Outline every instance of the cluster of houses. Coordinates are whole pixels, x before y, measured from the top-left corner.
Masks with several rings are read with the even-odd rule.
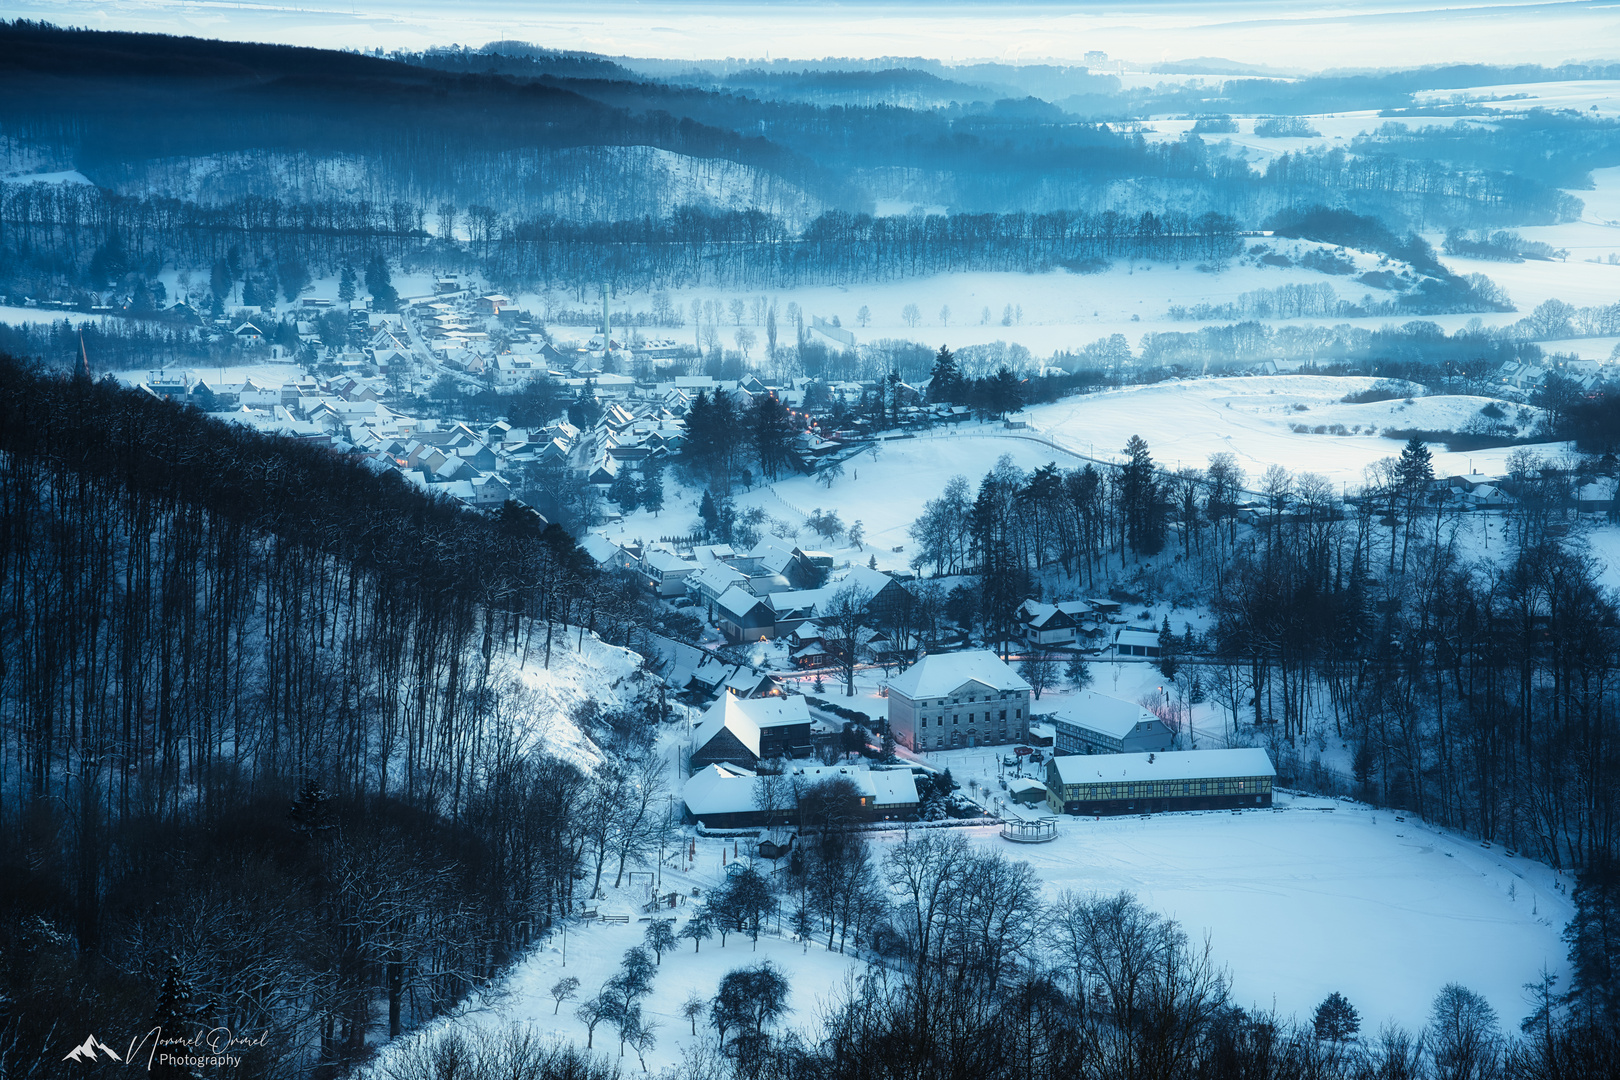
[[[688,816],[711,830],[791,824],[800,794],[807,788],[838,777],[848,781],[858,802],[855,812],[869,821],[904,820],[916,816],[920,800],[914,773],[910,767],[878,768],[853,764],[819,764],[811,758],[814,746],[836,734],[838,726],[812,719],[806,698],[799,696],[749,698],[725,692],[708,710],[695,729],[690,757],[692,775],[681,792]]]
[[[1429,484],[1429,499],[1438,507],[1459,510],[1489,511],[1510,509],[1518,503],[1514,492],[1519,489],[1510,477],[1468,474],[1434,478]],[[1583,513],[1610,513],[1616,509],[1617,477],[1595,473],[1569,475],[1571,497],[1576,511]]]
[[[1184,751],[1174,749],[1176,734],[1160,717],[1141,705],[1087,690],[1070,696],[1041,723],[1031,723],[1031,687],[992,651],[968,650],[927,655],[885,683],[888,729],[897,744],[916,756],[959,748],[1031,742],[1053,747],[1044,783],[1021,777],[1015,801],[1045,804],[1051,812],[1088,815],[1270,806],[1276,773],[1264,749]],[[682,791],[688,818],[710,829],[740,829],[791,824],[799,796],[807,787],[838,775],[847,779],[867,821],[915,821],[919,808],[916,765],[813,764],[811,755],[839,726],[816,717],[807,698],[795,695],[750,696],[726,691],[710,706],[694,730],[689,757],[692,774]]]
[[[155,397],[198,401],[205,390],[215,415],[270,433],[304,439],[363,461],[376,471],[395,470],[410,483],[477,509],[496,509],[512,496],[512,487],[504,475],[517,459],[556,437],[572,437],[565,425],[516,434],[504,423],[482,427],[418,418],[383,404],[376,380],[343,376],[327,380],[304,374],[273,386],[250,377],[233,384],[196,379],[192,374],[158,371],[136,386]]]
[[[882,626],[886,612],[899,602],[907,574],[854,566],[834,582],[828,579],[834,568],[831,554],[803,548],[773,536],[764,537],[746,551],[723,544],[701,545],[680,549],[669,543],[619,544],[600,533],[592,533],[580,545],[604,569],[624,569],[638,575],[651,595],[699,609],[731,645],[785,639],[796,667],[815,667],[827,662],[821,626],[838,594],[852,588],[864,593],[868,621]],[[882,631],[867,627],[861,645],[865,653],[879,657],[890,645]]]
[[[434,295],[416,299],[406,306],[406,315],[436,361],[452,369],[484,377],[498,388],[511,389],[543,374],[563,381],[595,379],[605,386],[620,389],[636,384],[631,372],[645,374],[653,362],[675,358],[683,353],[681,347],[669,339],[647,339],[636,333],[605,338],[599,333],[583,344],[554,343],[534,317],[504,293],[478,291],[475,282],[450,275],[435,279]]]

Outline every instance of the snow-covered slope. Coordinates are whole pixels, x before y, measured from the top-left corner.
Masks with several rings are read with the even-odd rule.
[[[591,146],[556,149],[537,148],[473,155],[448,163],[447,169],[465,174],[466,190],[478,187],[505,212],[521,215],[553,214],[575,220],[636,219],[653,206],[667,211],[689,205],[716,211],[754,207],[801,225],[821,209],[818,202],[801,189],[766,171],[721,158],[697,158],[650,146]],[[209,203],[254,194],[296,201],[337,197],[385,201],[408,195],[410,184],[439,183],[443,178],[411,178],[392,162],[358,155],[252,150],[133,163],[95,176],[97,181],[126,193],[166,196]],[[498,178],[496,188],[489,189],[490,177]]]
[[[545,629],[537,627],[526,649],[498,654],[492,664],[492,681],[501,698],[502,712],[523,735],[556,756],[589,770],[600,758],[599,750],[571,719],[575,709],[592,697],[606,710],[627,707],[649,687],[639,654],[600,641],[593,633],[558,627],[548,666],[545,658]]]

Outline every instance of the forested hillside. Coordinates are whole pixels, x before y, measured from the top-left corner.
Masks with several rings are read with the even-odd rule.
[[[1288,206],[1325,203],[1385,217],[1403,227],[1423,223],[1472,228],[1558,221],[1579,212],[1554,184],[1582,183],[1588,169],[1616,161],[1612,126],[1600,120],[1559,119],[1555,146],[1543,118],[1509,119],[1459,137],[1371,139],[1348,158],[1341,150],[1303,150],[1260,166],[1194,133],[1177,140],[1146,140],[1137,118],[1160,110],[1260,107],[1269,91],[1309,103],[1338,94],[1409,105],[1406,83],[1342,92],[1326,86],[1234,81],[1220,94],[1170,102],[1104,95],[1106,110],[1071,112],[1027,92],[1110,88],[1106,80],[1056,69],[1023,88],[1015,69],[963,69],[974,81],[948,84],[922,71],[889,73],[890,87],[961,86],[965,100],[868,101],[871,73],[653,78],[604,59],[499,42],[485,50],[372,56],[150,35],[72,31],[20,22],[0,27],[0,124],[12,155],[73,168],[118,193],[228,199],[248,194],[282,199],[338,194],[379,202],[402,201],[430,213],[440,202],[499,207],[517,216],[556,215],[576,220],[671,216],[681,205],[752,207],[801,224],[819,208],[869,212],[877,199],[897,198],[971,212],[1222,213],[1250,227]],[[631,147],[653,148],[678,157],[653,169]]]
[[[582,843],[578,810],[592,779],[536,742],[526,699],[511,688],[511,672],[553,664],[591,628],[623,641],[630,616],[565,534],[515,505],[494,519],[476,516],[312,446],[262,436],[106,382],[40,376],[6,358],[0,369],[0,823],[4,1030],[0,1030],[0,1074],[30,1076],[51,1038],[98,1023],[133,1032],[152,1017],[164,969],[176,956],[196,997],[196,1017],[235,1029],[273,1032],[244,1075],[284,1076],[352,1061],[377,1031],[396,1032],[448,1008],[547,928],[571,897]],[[587,736],[612,743],[612,710],[595,710]]]

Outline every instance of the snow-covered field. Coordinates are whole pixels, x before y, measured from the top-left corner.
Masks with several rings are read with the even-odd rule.
[[[1079,274],[1061,269],[1038,273],[964,272],[900,281],[806,287],[768,293],[778,303],[780,333],[789,341],[793,332],[784,315],[788,302],[800,304],[811,340],[824,340],[808,328],[812,316],[838,320],[862,345],[885,339],[919,342],[931,348],[1005,343],[1022,345],[1038,360],[1062,350],[1074,351],[1117,332],[1124,335],[1135,350],[1146,332],[1190,332],[1202,325],[1227,325],[1234,319],[1171,321],[1169,307],[1232,303],[1247,292],[1284,286],[1328,284],[1341,299],[1360,303],[1368,293],[1381,300],[1385,295],[1348,277],[1330,275],[1309,269],[1235,264],[1218,273],[1201,272],[1191,262],[1179,265],[1120,260],[1101,273]],[[688,313],[692,300],[728,302],[738,294],[705,288],[670,292],[677,309]],[[1378,317],[1367,319],[1263,320],[1269,325],[1349,322],[1374,327],[1408,320]],[[615,302],[639,311],[652,308],[646,294],[630,294]],[[1263,242],[1276,251],[1320,246],[1282,240]],[[1449,330],[1464,325],[1473,315],[1432,318]],[[685,327],[666,332],[682,342],[692,342],[694,330],[689,320]],[[728,317],[720,326],[722,342],[730,349],[735,328]],[[1513,322],[1520,314],[1480,315],[1489,324]],[[914,328],[903,316],[908,305],[916,305],[921,319]],[[1362,271],[1375,268],[1377,256],[1356,255]],[[542,306],[538,297],[521,296],[518,301],[537,310]],[[763,341],[763,330],[749,316],[743,322]],[[579,328],[560,328],[563,337],[586,336]],[[863,306],[870,314],[864,327],[858,317]],[[1013,322],[1003,325],[1008,308],[1013,307]],[[566,307],[582,306],[569,295]],[[756,294],[740,294],[750,303]]]
[[[94,315],[82,312],[44,309],[10,305],[0,305],[0,322],[14,325],[33,324],[50,324],[66,321],[73,325],[94,323],[104,318],[115,319],[122,323],[118,316]]]
[[[1255,117],[1233,116],[1239,130],[1233,133],[1202,133],[1200,137],[1213,146],[1229,141],[1254,167],[1262,169],[1274,158],[1283,154],[1318,148],[1347,147],[1352,139],[1359,135],[1372,133],[1387,123],[1400,127],[1448,127],[1459,122],[1471,122],[1476,118],[1444,117],[1387,118],[1379,116],[1377,110],[1357,110],[1309,116],[1305,122],[1319,134],[1305,137],[1262,137],[1254,134]],[[1153,130],[1146,137],[1149,142],[1174,142],[1192,130],[1197,121],[1190,116],[1153,117],[1149,124]]]
[[[1415,1027],[1442,985],[1455,980],[1486,996],[1508,1024],[1528,1011],[1520,989],[1544,966],[1559,971],[1565,954],[1559,935],[1572,910],[1549,868],[1360,804],[1281,796],[1278,810],[1061,821],[1059,840],[1009,853],[1031,863],[1052,893],[1064,890],[1135,893],[1150,907],[1180,921],[1195,940],[1207,932],[1217,958],[1232,967],[1234,998],[1243,1005],[1303,1016],[1333,989],[1345,993],[1374,1026],[1386,1018]],[[986,844],[1006,843],[991,834],[980,838]]]
[[[1144,436],[1157,463],[1203,465],[1213,452],[1232,452],[1253,480],[1271,463],[1296,471],[1313,471],[1341,484],[1360,484],[1367,465],[1399,453],[1400,443],[1375,435],[1296,434],[1289,424],[1321,424],[1385,428],[1458,429],[1493,399],[1444,395],[1353,406],[1339,401],[1345,394],[1372,386],[1372,378],[1287,375],[1182,381],[1116,390],[1033,407],[1026,411],[1033,430],[1082,453],[1117,456],[1132,433]],[[1513,447],[1454,453],[1432,446],[1435,473],[1500,472]],[[1509,416],[1516,416],[1519,407],[1503,403]]]
[[[1620,257],[1620,167],[1593,169],[1593,188],[1567,192],[1583,202],[1584,208],[1579,221],[1515,229],[1527,240],[1539,241],[1570,252],[1566,260],[1508,263],[1444,256],[1441,261],[1458,273],[1485,273],[1512,297],[1521,314],[1530,312],[1538,303],[1555,298],[1577,306],[1612,304],[1620,300],[1620,266],[1606,261],[1612,256]],[[1443,238],[1436,233],[1428,238],[1438,251]],[[1484,316],[1488,325],[1493,318]]]
[[[1471,87],[1465,91],[1449,90],[1420,91],[1413,96],[1418,104],[1445,104],[1459,95],[1477,99],[1510,98],[1514,100],[1487,101],[1487,107],[1493,111],[1514,112],[1535,109],[1577,109],[1610,117],[1620,114],[1620,80],[1572,80],[1548,83],[1501,84]]]
[[[794,476],[737,497],[739,506],[757,505],[773,516],[796,520],[798,510],[807,514],[817,509],[836,510],[846,525],[856,520],[862,521],[867,546],[882,554],[895,546],[910,544],[906,529],[922,512],[927,501],[938,497],[952,476],[965,475],[973,487],[1004,453],[1026,471],[1055,460],[1069,468],[1082,463],[1075,457],[1030,440],[1011,437],[995,428],[976,428],[958,437],[942,431],[925,434],[918,438],[881,443],[875,456],[865,452],[845,464],[845,474],[828,488],[809,476]],[[895,565],[905,565],[906,555],[894,559]]]
[[[87,185],[92,182],[81,173],[75,170],[58,170],[60,171],[22,173],[0,176],[0,183],[15,184],[43,183],[55,184]]]
[[[972,842],[996,848],[1036,869],[1050,898],[1062,892],[1134,892],[1150,907],[1180,921],[1195,941],[1207,934],[1217,960],[1231,969],[1234,999],[1241,1004],[1302,1017],[1334,989],[1346,994],[1372,1029],[1387,1019],[1417,1027],[1441,985],[1455,980],[1484,995],[1508,1024],[1528,1010],[1520,988],[1544,967],[1558,973],[1565,953],[1558,934],[1572,912],[1555,873],[1543,866],[1359,804],[1283,795],[1274,810],[1167,814],[1149,818],[1061,819],[1058,840],[1046,845],[1010,845],[990,827],[963,830]],[[548,988],[568,974],[580,978],[583,999],[609,978],[625,950],[642,942],[645,877],[634,886],[611,891],[598,910],[631,915],[628,925],[578,925],[568,932],[566,967],[560,933],[534,950],[501,986],[456,1016],[427,1030],[430,1035],[453,1025],[495,1028],[520,1022],[584,1045],[586,1032],[569,1001],[558,1015]],[[693,1037],[678,1008],[690,992],[711,998],[725,971],[768,960],[787,971],[792,987],[790,1025],[807,1026],[860,962],[813,941],[807,950],[784,933],[762,936],[756,951],[745,936],[707,942],[695,956],[688,941],[662,959],[645,1010],[662,1025],[649,1067],[673,1063]],[[722,847],[730,856],[731,842],[698,838],[692,864],[672,855],[664,871],[661,892],[705,890],[720,881]],[[943,755],[961,782],[974,773],[970,750]],[[595,1048],[616,1056],[616,1037],[606,1025],[596,1030]],[[903,839],[902,832],[873,835],[879,855]],[[685,902],[672,913],[683,926],[692,908]]]

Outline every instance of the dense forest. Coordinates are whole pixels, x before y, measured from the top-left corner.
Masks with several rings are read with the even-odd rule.
[[[1238,223],[1222,214],[1083,212],[874,216],[827,210],[797,230],[787,220],[752,209],[710,213],[690,206],[661,221],[637,219],[582,224],[553,216],[530,220],[477,205],[461,216],[452,205],[438,208],[439,221],[462,222],[471,238],[462,244],[426,228],[428,208],[404,202],[385,204],[329,199],[301,203],[251,195],[215,205],[160,197],[129,197],[82,185],[12,184],[0,191],[0,252],[7,256],[0,286],[19,295],[48,296],[123,286],[132,293],[165,266],[210,267],[228,258],[272,282],[292,275],[294,292],[314,272],[325,274],[381,256],[404,267],[476,267],[493,282],[538,289],[648,291],[702,284],[745,289],[900,280],[956,271],[1100,270],[1115,260],[1145,260],[1219,268],[1244,251]],[[1398,238],[1374,218],[1306,206],[1268,221],[1280,234],[1361,247],[1407,262],[1412,274],[1376,286],[1385,299],[1356,313],[1389,315],[1506,310],[1510,302],[1484,276],[1459,277],[1444,269],[1419,237]]]
[[[443,1011],[495,975],[569,906],[587,839],[580,818],[594,784],[633,782],[610,769],[589,772],[534,748],[514,668],[549,665],[587,630],[627,642],[637,617],[563,532],[514,504],[493,519],[474,515],[317,448],[267,437],[104,382],[39,375],[8,359],[0,370],[0,822],[4,866],[0,1072],[42,1076],[56,1025],[136,1028],[148,1018],[172,956],[213,1024],[274,1032],[244,1075],[283,1076],[334,1069],[363,1055],[378,1022],[391,1034]],[[629,761],[658,700],[649,680],[623,714],[599,709],[585,719],[588,735]],[[621,836],[606,819],[598,839]]]

